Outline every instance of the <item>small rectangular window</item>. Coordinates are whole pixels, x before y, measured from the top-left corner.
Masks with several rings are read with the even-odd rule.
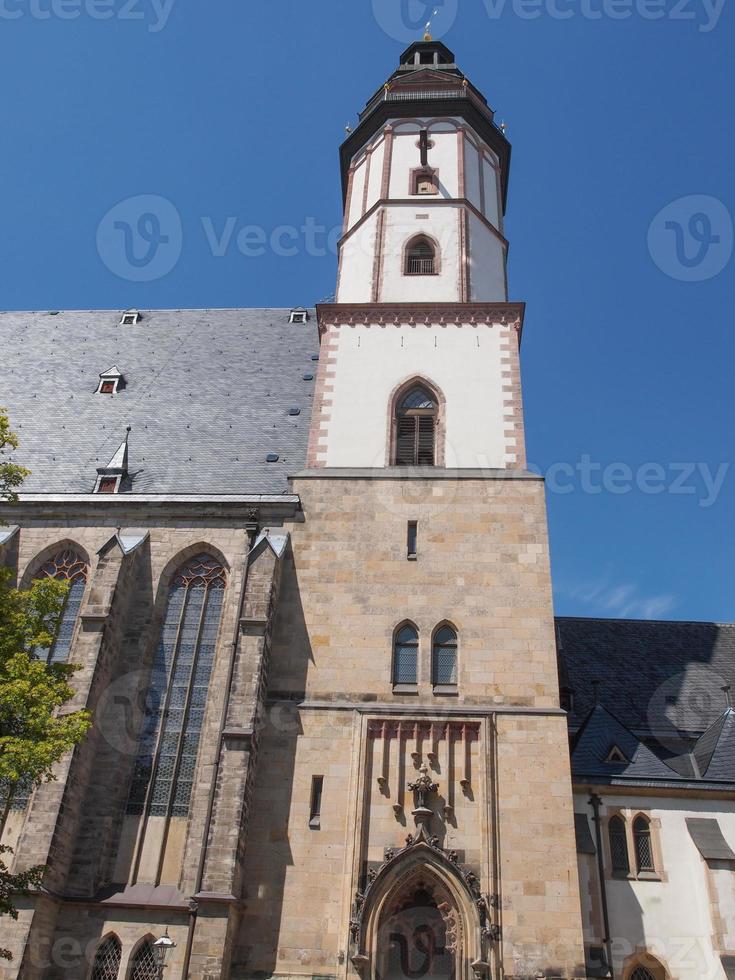
[[[320,775],[312,777],[309,827],[313,829],[320,829],[321,805],[322,801],[323,781],[324,777]]]
[[[115,392],[115,382],[110,380],[106,381],[103,381],[100,386],[100,393],[107,394],[111,394]]]
[[[409,521],[407,527],[407,560],[417,560],[417,521]]]

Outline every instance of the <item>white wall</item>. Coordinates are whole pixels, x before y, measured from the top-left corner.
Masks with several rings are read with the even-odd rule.
[[[735,951],[735,869],[710,871],[691,838],[685,822],[687,817],[711,817],[716,819],[731,848],[735,851],[735,809],[732,803],[718,801],[603,795],[604,805],[601,810],[603,835],[607,834],[607,817],[621,808],[628,817],[642,811],[661,826],[656,830],[661,850],[662,881],[613,879],[606,877],[606,884],[616,977],[623,977],[623,964],[637,948],[645,947],[658,957],[674,980],[720,980],[724,977],[719,953]],[[716,933],[711,900],[714,895],[719,904],[719,915],[724,918],[729,939],[728,948],[713,948],[713,937]],[[587,813],[593,835],[592,811],[588,804],[589,794],[575,796],[575,811]],[[590,890],[582,888],[583,916],[586,932],[591,914]],[[587,878],[587,871],[583,869],[581,877]],[[580,865],[587,859],[580,854]]]
[[[423,302],[460,302],[459,273],[459,231],[460,209],[454,206],[446,206],[430,209],[422,209],[420,200],[416,206],[410,205],[397,206],[387,210],[386,215],[380,301]],[[404,274],[404,249],[407,241],[419,233],[426,234],[438,243],[439,253],[438,274],[433,276],[408,276]],[[429,215],[428,219],[417,219],[418,214]]]
[[[326,438],[321,441],[326,447],[325,465],[335,467],[385,467],[388,443],[390,402],[393,389],[415,374],[424,377],[440,388],[446,400],[446,466],[451,467],[502,467],[515,465],[515,450],[506,449],[501,367],[500,337],[502,328],[498,326],[441,326],[437,325],[399,326],[360,325],[329,328],[338,339],[329,420],[326,424]]]
[[[371,302],[374,258],[377,241],[378,212],[374,212],[342,245],[336,297],[336,302]]]
[[[507,300],[505,278],[505,249],[500,241],[475,215],[469,214],[469,233],[468,254],[470,269],[470,300],[476,302],[503,302]]]

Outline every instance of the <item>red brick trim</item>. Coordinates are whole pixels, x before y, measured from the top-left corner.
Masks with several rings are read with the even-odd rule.
[[[372,158],[373,152],[371,148],[367,153],[365,179],[363,193],[361,212],[361,216],[364,217],[367,210],[367,206],[370,180]]]
[[[339,338],[336,331],[329,331],[325,328],[321,343],[320,354],[314,393],[314,399],[307,451],[307,467],[313,468],[326,466],[327,447],[324,441],[328,435],[328,430],[333,402],[334,380],[336,375],[337,349]]]
[[[385,143],[381,189],[381,197],[386,200],[389,196],[391,171],[392,167],[393,135],[392,127],[387,126],[385,130]]]
[[[501,356],[501,375],[504,409],[506,452],[506,463],[512,468],[526,468],[525,435],[520,370],[519,353],[520,332],[518,328],[508,324],[503,331],[500,344]]]
[[[378,213],[376,230],[374,240],[374,250],[372,276],[371,298],[373,303],[378,303],[380,298],[383,274],[383,264],[385,244],[385,223],[386,212],[382,208]]]
[[[464,127],[459,127],[457,131],[458,141],[458,197],[462,198],[466,197],[466,184],[465,161],[465,132]]]

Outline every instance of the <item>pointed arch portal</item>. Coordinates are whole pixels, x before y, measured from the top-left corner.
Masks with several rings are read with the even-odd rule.
[[[367,888],[356,896],[350,928],[352,940],[352,961],[364,980],[472,980],[486,976],[489,967],[485,953],[487,944],[494,938],[494,927],[489,924],[489,912],[477,878],[471,871],[460,867],[455,852],[445,853],[436,838],[427,836],[422,827],[416,836],[409,836],[405,848],[386,851],[385,862],[378,871],[369,871]]]

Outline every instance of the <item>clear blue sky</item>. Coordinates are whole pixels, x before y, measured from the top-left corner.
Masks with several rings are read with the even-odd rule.
[[[733,10],[712,0],[500,0],[444,0],[436,21],[437,31],[507,125],[513,151],[508,217],[511,298],[528,302],[522,358],[530,461],[555,474],[549,509],[556,601],[559,614],[735,620],[734,531],[735,465],[716,494],[705,486],[733,456],[733,260],[730,256],[733,192]],[[417,0],[323,0],[317,2],[230,0],[170,0],[0,0],[0,124],[1,308],[14,309],[281,306],[313,303],[334,292],[334,255],[240,254],[235,238],[244,225],[301,227],[307,220],[330,229],[341,220],[337,150],[346,126],[398,63],[404,24],[419,20],[425,5]],[[139,195],[163,195],[181,219],[181,256],[168,274],[147,283],[122,279],[107,268],[98,252],[98,225],[117,202]],[[587,456],[605,472],[607,488],[596,494],[601,476],[569,471]],[[220,238],[229,217],[233,235],[223,255],[214,255],[208,239]],[[640,480],[665,487],[662,493],[642,493]]]

